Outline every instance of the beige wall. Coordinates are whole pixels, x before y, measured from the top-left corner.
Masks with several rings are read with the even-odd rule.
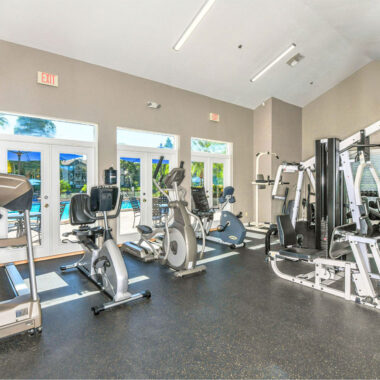
[[[271,152],[272,148],[272,99],[269,99],[257,108],[254,111],[254,122],[253,145],[253,151],[254,169],[256,174],[256,154],[263,152]],[[260,222],[269,222],[271,218],[270,188],[258,190],[259,207],[258,208],[259,211],[258,216]],[[260,174],[264,174],[265,179],[271,172],[271,160],[266,156],[261,156],[259,164]],[[255,191],[253,186],[254,193],[253,196],[255,202]],[[255,203],[254,204],[254,210],[255,208]]]
[[[232,171],[237,201],[235,209],[244,211],[244,220],[251,219],[253,206],[251,180],[253,169],[252,159],[253,121],[253,114],[251,110],[158,83],[35,49],[0,41],[0,109],[4,111],[15,112],[97,123],[99,127],[99,178],[102,178],[103,170],[111,165],[116,165],[116,126],[172,133],[180,136],[180,160],[184,160],[187,172],[186,185],[190,185],[190,137],[198,137],[232,142],[234,154]],[[44,71],[59,75],[59,88],[37,85],[37,71]],[[208,112],[220,113],[221,123],[208,122]],[[147,109],[146,102],[152,100],[161,104],[162,108],[158,110]]]
[[[380,61],[373,61],[356,72],[303,108],[302,115],[302,137],[303,159],[306,159],[314,155],[314,140],[326,137],[334,137],[345,138],[376,121],[380,119]],[[371,139],[374,143],[377,140]]]
[[[279,160],[272,158],[272,178],[276,178],[275,177],[279,164],[284,161],[288,162],[300,162],[302,159],[302,108],[282,101],[277,99],[273,99],[272,114],[272,151],[278,154]],[[285,187],[289,187],[289,192],[288,199],[294,199],[295,195],[295,189],[297,181],[297,174],[283,174],[283,182],[289,182],[289,185],[284,185],[280,187],[280,195],[284,195]],[[271,211],[272,221],[275,222],[276,216],[281,214],[282,205],[282,201],[277,200],[272,202],[272,209]]]
[[[263,156],[260,162],[260,171],[266,179],[269,174],[274,180],[279,164],[284,161],[291,162],[299,162],[301,159],[302,145],[302,109],[298,107],[275,98],[271,98],[254,110],[254,157],[259,152],[272,152],[277,154],[280,158],[279,160],[272,156],[270,158]],[[271,197],[272,187],[268,187],[264,190],[259,190],[259,222],[275,222],[276,216],[281,213],[282,202],[277,200],[273,202]],[[289,199],[294,199],[294,189],[296,182],[296,175],[284,175],[283,180],[291,183],[288,186],[291,190],[289,194]],[[285,186],[280,186],[279,193],[281,196],[285,190]]]

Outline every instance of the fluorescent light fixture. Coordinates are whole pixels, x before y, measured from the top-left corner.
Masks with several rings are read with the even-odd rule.
[[[296,47],[296,43],[292,43],[289,47],[276,58],[270,63],[266,66],[252,78],[251,77],[251,82],[253,82],[257,80],[259,78],[272,67],[278,62],[292,50]]]
[[[173,47],[174,50],[179,51],[184,43],[189,38],[191,34],[212,6],[216,0],[207,0],[197,14],[190,24],[183,33],[177,42]]]

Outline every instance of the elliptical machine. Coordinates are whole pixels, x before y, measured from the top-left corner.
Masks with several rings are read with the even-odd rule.
[[[91,188],[91,195],[85,194],[77,194],[72,197],[70,204],[70,223],[73,225],[79,225],[79,228],[65,234],[65,236],[73,235],[78,239],[73,243],[80,243],[85,252],[82,258],[76,263],[60,267],[61,271],[65,271],[69,269],[76,268],[103,291],[112,301],[105,303],[101,305],[92,307],[92,310],[96,316],[102,311],[118,306],[143,297],[150,298],[151,294],[149,290],[134,294],[128,293],[128,274],[126,266],[120,251],[112,237],[108,221],[117,218],[120,212],[122,201],[122,196],[120,196],[116,213],[109,215],[106,213],[115,209],[118,196],[118,187],[114,186],[99,186]],[[104,227],[89,227],[98,220],[104,220]],[[103,237],[103,243],[101,247],[96,244],[96,240],[101,236]],[[96,216],[99,212],[103,216]]]
[[[219,199],[219,208],[217,209],[210,208],[204,187],[192,187],[193,213],[199,217],[202,221],[201,223],[196,223],[195,230],[198,232],[204,230],[206,234],[206,239],[222,244],[228,245],[233,249],[245,246],[246,229],[240,219],[242,217],[242,213],[236,215],[231,212],[223,209],[228,203],[232,204],[235,203],[234,189],[231,185],[224,188],[222,196]],[[214,218],[214,214],[216,210],[221,210],[221,217],[219,225],[216,229],[211,229]]]
[[[161,156],[153,175],[153,182],[162,195],[169,198],[168,204],[169,214],[163,214],[163,227],[153,229],[149,226],[143,225],[138,225],[137,228],[140,234],[140,239],[138,243],[130,242],[126,242],[122,245],[121,250],[134,256],[146,262],[154,260],[159,260],[162,264],[166,265],[175,270],[174,277],[182,277],[196,273],[202,272],[206,270],[206,265],[201,265],[196,266],[197,260],[203,258],[205,246],[205,236],[203,231],[203,240],[200,252],[198,252],[197,240],[191,223],[190,216],[194,217],[200,221],[198,217],[190,212],[187,207],[187,202],[185,201],[186,191],[181,185],[185,177],[184,161],[182,161],[179,168],[173,168],[168,175],[164,177],[162,187],[157,180],[157,176],[162,165],[164,157]],[[161,237],[162,241],[158,243]]]

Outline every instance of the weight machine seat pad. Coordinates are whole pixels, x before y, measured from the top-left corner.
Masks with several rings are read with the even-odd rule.
[[[137,225],[137,227],[136,227],[139,232],[143,235],[147,235],[153,233],[153,231],[151,227],[144,225]]]
[[[280,250],[279,251],[280,255],[286,257],[294,258],[307,261],[313,260],[320,257],[323,253],[324,252],[316,249],[309,248],[295,247],[290,247],[288,248],[284,248]]]

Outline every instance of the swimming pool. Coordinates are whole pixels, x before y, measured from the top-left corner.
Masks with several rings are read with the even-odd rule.
[[[69,218],[69,212],[70,202],[68,201],[63,201],[60,203],[65,205],[61,218],[62,221],[70,219]],[[132,207],[130,201],[126,200],[122,201],[122,205],[121,209],[123,210],[127,210],[132,209]],[[31,212],[39,212],[40,210],[40,202],[33,202],[31,210]],[[17,212],[11,211],[10,210],[9,214],[13,214]]]
[[[69,207],[70,203],[69,201],[65,201],[60,203],[65,204],[65,207],[61,217],[61,220],[68,220],[69,218]],[[132,209],[132,207],[130,201],[126,200],[125,199],[122,203],[122,205],[121,209],[123,210],[127,210]],[[39,207],[39,204],[36,205]],[[33,207],[32,205],[32,209],[33,211]],[[37,209],[36,211],[38,211]]]

